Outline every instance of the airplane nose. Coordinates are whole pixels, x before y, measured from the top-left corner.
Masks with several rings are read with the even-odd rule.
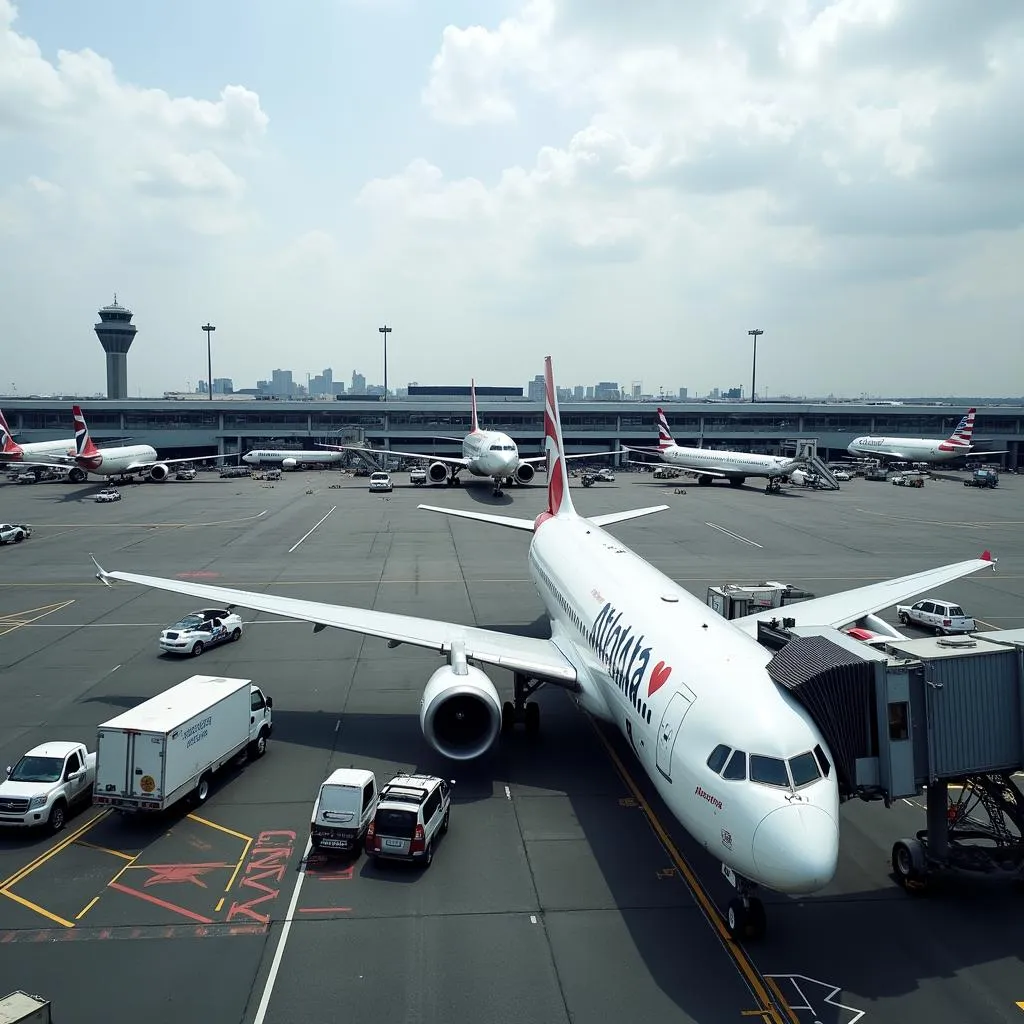
[[[801,894],[813,892],[825,886],[834,876],[838,863],[839,834],[836,822],[825,810],[810,804],[795,804],[773,810],[761,821],[754,833],[752,850],[754,862],[759,874],[759,881],[776,891]]]

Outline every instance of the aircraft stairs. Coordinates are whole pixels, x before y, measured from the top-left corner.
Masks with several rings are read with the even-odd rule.
[[[793,448],[796,457],[804,460],[808,468],[816,474],[818,489],[840,490],[840,483],[827,464],[818,454],[818,445],[817,438],[798,438],[785,441],[782,447],[787,450]]]
[[[888,808],[902,799],[923,798],[926,805],[926,827],[892,844],[892,876],[912,892],[926,889],[944,874],[957,873],[1018,881],[1024,879],[1024,796],[1013,776],[1024,767],[1024,629],[993,631],[958,637],[911,639],[889,635],[881,650],[828,627],[797,626],[801,607],[797,604],[770,621],[759,623],[758,640],[775,653],[767,668],[774,681],[804,705],[827,740],[842,800],[882,801]],[[870,615],[861,624],[877,630],[879,623]]]

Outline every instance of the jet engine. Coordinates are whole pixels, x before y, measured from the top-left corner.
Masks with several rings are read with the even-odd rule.
[[[68,480],[72,483],[81,483],[87,481],[88,475],[86,471],[78,467],[73,467],[68,474]]]
[[[528,463],[520,462],[517,467],[515,473],[515,479],[518,484],[527,484],[531,482],[535,475],[535,470],[532,464]]]
[[[465,666],[464,674],[460,674],[450,665],[445,665],[433,673],[428,682],[421,701],[420,722],[424,737],[441,754],[454,760],[470,760],[482,755],[492,746],[501,730],[501,703],[493,685],[484,672],[472,666]]]
[[[158,463],[148,469],[148,475],[151,481],[156,482],[162,482],[167,479],[169,472],[169,468],[166,464]]]
[[[297,460],[291,457],[287,457],[282,460],[282,469],[293,470],[297,467]]]
[[[433,483],[441,483],[446,481],[449,477],[449,469],[448,465],[442,462],[434,462],[429,466],[428,473],[429,480]]]

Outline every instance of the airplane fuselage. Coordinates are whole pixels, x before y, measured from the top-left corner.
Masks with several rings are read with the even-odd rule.
[[[290,462],[291,465],[310,464],[332,464],[340,462],[344,456],[344,452],[325,450],[312,451],[298,450],[279,450],[255,449],[242,456],[241,462],[251,465],[259,465],[263,464],[282,465]]]
[[[74,454],[75,446],[75,439],[71,439],[26,443],[19,446],[20,450],[19,454],[0,454],[0,462],[15,462],[37,458],[41,456],[65,456],[69,454]]]
[[[138,464],[155,463],[158,459],[155,449],[147,445],[133,445],[103,449],[99,449],[94,455],[80,455],[75,458],[79,468],[98,475],[113,476],[137,471],[130,468]]]
[[[972,444],[948,440],[915,438],[862,436],[853,440],[846,450],[851,454],[870,456],[882,456],[909,461],[934,462],[945,462],[969,454],[973,448]]]
[[[503,480],[513,475],[519,464],[519,455],[516,443],[506,433],[487,430],[477,430],[467,435],[462,441],[462,455],[467,461],[467,470],[474,476]]]
[[[771,656],[761,645],[720,617],[609,534],[584,519],[554,517],[542,523],[532,538],[529,559],[531,575],[551,616],[553,640],[576,667],[582,687],[578,702],[593,715],[617,724],[671,812],[704,847],[740,875],[782,892],[810,892],[828,883],[837,866],[839,798],[835,770],[796,788],[743,779],[728,780],[708,767],[708,758],[719,745],[745,752],[753,774],[756,754],[758,775],[787,774],[780,762],[821,750],[832,761],[824,740],[805,710],[774,684],[764,667]]]
[[[783,477],[802,464],[799,460],[761,454],[713,450],[672,445],[659,453],[665,463],[682,468],[696,471],[711,470],[729,477]]]

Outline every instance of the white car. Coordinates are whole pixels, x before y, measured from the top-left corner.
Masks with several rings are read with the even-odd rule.
[[[32,533],[32,527],[27,524],[16,524],[0,523],[0,544],[18,543],[30,537]]]
[[[338,768],[321,785],[311,817],[311,845],[313,849],[336,850],[357,853],[361,850],[368,826],[376,812],[379,797],[374,773],[370,770],[350,768]]]
[[[427,482],[427,472],[423,467],[411,469],[409,476],[411,484],[415,486],[424,486]]]
[[[226,642],[239,640],[243,632],[243,622],[237,614],[227,609],[217,608],[195,610],[161,632],[159,643],[161,650],[168,653],[198,656],[206,649]]]
[[[851,477],[849,472],[843,469],[839,469],[834,471],[833,475],[837,481],[849,481]]]
[[[974,631],[976,627],[973,617],[966,616],[961,606],[950,601],[935,599],[921,600],[913,605],[897,605],[896,609],[899,621],[905,625],[910,624],[933,630],[938,634],[964,633]]]
[[[121,500],[121,493],[115,488],[104,488],[95,495],[94,501],[100,503],[114,502]]]
[[[365,843],[366,852],[373,860],[392,859],[415,862],[427,867],[431,864],[437,837],[448,832],[451,806],[451,789],[444,779],[434,776],[399,773],[381,790],[375,814],[367,827]]]
[[[375,472],[370,475],[369,486],[370,492],[391,492],[393,488],[392,482],[390,476],[387,472]]]

